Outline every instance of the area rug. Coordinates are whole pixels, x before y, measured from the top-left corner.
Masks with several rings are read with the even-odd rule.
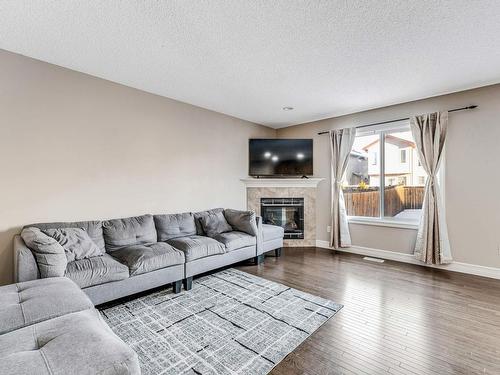
[[[310,335],[343,307],[339,304],[235,269],[229,269],[194,280],[192,290],[175,295],[167,289],[110,307],[101,309],[102,316],[117,335],[137,352],[143,374],[200,374],[204,375],[247,374],[257,375],[266,374]]]

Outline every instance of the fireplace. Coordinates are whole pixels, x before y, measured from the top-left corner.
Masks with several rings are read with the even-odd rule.
[[[261,198],[261,214],[264,224],[268,224],[280,226],[284,228],[284,239],[304,239],[304,198]]]

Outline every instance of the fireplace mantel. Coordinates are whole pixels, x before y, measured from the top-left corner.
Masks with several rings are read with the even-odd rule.
[[[324,180],[324,178],[317,178],[313,177],[309,178],[253,178],[249,177],[247,178],[242,178],[241,180],[247,188],[263,188],[270,187],[303,188],[316,188],[320,182]]]

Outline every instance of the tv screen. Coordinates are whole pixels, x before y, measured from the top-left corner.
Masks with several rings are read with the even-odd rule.
[[[313,139],[249,139],[249,176],[307,176],[313,174]]]

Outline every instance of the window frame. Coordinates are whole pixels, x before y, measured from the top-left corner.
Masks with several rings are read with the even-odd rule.
[[[420,220],[409,220],[397,219],[383,216],[385,203],[384,199],[386,195],[382,193],[385,192],[385,136],[398,130],[409,130],[409,122],[405,121],[392,124],[387,124],[381,127],[371,130],[358,132],[355,136],[360,136],[372,134],[379,134],[379,149],[374,153],[378,153],[379,157],[380,163],[376,164],[379,168],[379,188],[381,193],[379,201],[380,207],[379,206],[380,217],[355,216],[348,216],[348,222],[352,224],[370,225],[377,226],[398,228],[405,229],[418,229]],[[444,147],[440,169],[438,172],[438,181],[440,188],[443,205],[445,208],[445,186],[446,152],[446,147]],[[419,159],[418,164],[421,165]],[[408,155],[406,155],[408,161]]]

